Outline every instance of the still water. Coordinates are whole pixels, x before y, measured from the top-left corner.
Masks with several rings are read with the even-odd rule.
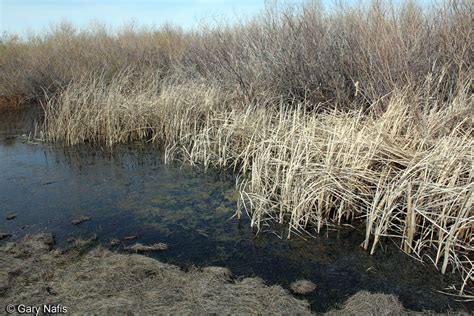
[[[451,275],[442,276],[429,262],[422,264],[403,254],[389,240],[373,257],[359,247],[364,237],[361,231],[345,228],[335,231],[325,231],[315,238],[295,238],[287,240],[278,236],[285,236],[284,227],[274,227],[258,234],[250,228],[248,220],[244,215],[240,221],[234,217],[238,195],[232,177],[210,171],[206,172],[180,165],[164,165],[159,149],[150,145],[136,144],[106,150],[85,145],[70,148],[28,140],[27,134],[34,128],[34,121],[29,114],[4,115],[0,118],[0,233],[12,234],[11,240],[19,239],[26,234],[48,232],[54,235],[57,246],[66,247],[76,238],[97,237],[97,243],[119,252],[126,246],[138,242],[145,244],[165,241],[170,247],[169,251],[149,255],[162,261],[178,265],[185,269],[191,266],[226,266],[238,277],[259,276],[269,284],[279,284],[287,288],[291,282],[304,278],[318,284],[315,292],[307,298],[316,312],[325,311],[362,289],[398,295],[406,308],[420,311],[428,309],[438,311],[457,310],[472,311],[474,306],[457,302],[452,298],[438,292],[459,280]],[[81,215],[90,216],[92,220],[74,226],[71,221]],[[4,218],[12,213],[17,217],[11,221]],[[123,240],[128,236],[138,236],[132,241]],[[111,246],[110,241],[120,240],[119,244]]]

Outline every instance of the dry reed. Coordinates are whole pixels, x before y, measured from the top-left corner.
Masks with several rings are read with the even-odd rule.
[[[464,277],[460,294],[469,289],[473,275],[471,258],[474,216],[472,209],[473,174],[472,169],[472,122],[469,116],[473,100],[466,87],[450,102],[433,101],[428,109],[423,107],[424,97],[409,88],[391,94],[384,104],[374,104],[366,114],[359,110],[350,111],[308,112],[304,104],[266,108],[260,105],[243,106],[235,103],[235,97],[221,92],[215,87],[193,84],[160,83],[151,77],[130,89],[132,74],[122,74],[110,85],[104,85],[95,78],[74,83],[46,104],[46,135],[48,139],[73,145],[87,141],[108,144],[146,139],[166,146],[167,159],[180,158],[190,163],[213,168],[230,169],[241,176],[241,205],[251,217],[251,225],[259,229],[270,222],[288,223],[290,234],[314,228],[318,233],[325,225],[362,219],[366,222],[366,238],[362,246],[373,254],[382,237],[397,239],[401,249],[420,258],[428,254],[444,274],[449,268],[462,270]]]
[[[173,29],[130,31],[115,35],[104,32],[77,32],[65,25],[52,33],[23,42],[12,39],[4,40],[0,47],[2,73],[0,80],[1,94],[41,98],[45,111],[45,134],[48,139],[72,145],[85,142],[113,144],[138,140],[153,141],[166,147],[166,159],[179,158],[202,166],[233,170],[240,178],[241,198],[238,206],[249,214],[252,226],[258,229],[275,221],[288,224],[292,234],[350,221],[365,221],[366,235],[362,246],[373,254],[384,237],[394,238],[403,251],[421,260],[427,257],[444,273],[454,269],[460,272],[463,282],[454,290],[466,299],[473,299],[474,268],[472,259],[474,218],[473,208],[472,125],[472,2],[456,1],[426,11],[410,2],[400,7],[386,7],[376,0],[367,8],[341,8],[331,13],[326,12],[313,1],[300,8],[270,8],[259,18],[236,26],[185,33]],[[56,58],[43,58],[52,52]]]

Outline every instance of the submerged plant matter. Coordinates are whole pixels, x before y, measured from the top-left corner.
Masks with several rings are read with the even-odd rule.
[[[78,33],[65,26],[53,33],[24,42],[5,40],[0,47],[2,61],[1,94],[41,99],[45,112],[44,134],[48,140],[72,145],[86,142],[109,145],[139,140],[152,141],[166,147],[166,159],[181,159],[201,166],[232,170],[240,179],[239,213],[245,210],[258,230],[272,222],[287,223],[291,234],[321,230],[324,226],[360,220],[365,222],[366,236],[362,246],[373,254],[384,236],[394,239],[403,251],[420,259],[426,256],[444,273],[458,269],[463,281],[455,289],[459,295],[473,300],[474,265],[472,260],[474,217],[473,208],[472,127],[472,48],[470,44],[472,5],[469,1],[459,1],[425,11],[410,2],[400,7],[386,8],[377,0],[368,9],[347,8],[328,13],[312,1],[301,8],[269,8],[261,18],[236,26],[194,33],[168,29],[159,31],[125,31],[115,36],[104,33]],[[52,51],[61,58],[39,58]]]

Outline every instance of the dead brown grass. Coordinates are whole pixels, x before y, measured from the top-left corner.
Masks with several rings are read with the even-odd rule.
[[[68,314],[132,315],[177,313],[182,314],[222,313],[243,314],[295,314],[302,315],[311,314],[308,303],[293,297],[279,286],[266,286],[260,278],[245,278],[237,281],[228,269],[220,267],[193,268],[188,272],[184,272],[177,267],[140,255],[119,254],[94,246],[95,238],[87,240],[76,240],[70,248],[62,251],[54,248],[54,241],[50,234],[27,235],[20,241],[9,243],[0,248],[0,307],[16,302],[31,306],[39,306],[46,304],[66,306]],[[395,296],[362,291],[350,297],[341,307],[330,310],[326,315],[399,315],[408,313]]]
[[[11,303],[39,306],[43,304],[60,304],[67,307],[69,314],[93,314],[108,315],[125,314],[129,315],[160,314],[229,314],[278,314],[285,313],[310,314],[308,303],[293,297],[279,286],[266,286],[261,279],[247,278],[240,280],[229,280],[229,272],[223,273],[223,268],[215,268],[195,269],[189,272],[184,272],[177,267],[140,255],[128,255],[113,253],[104,249],[95,249],[83,253],[82,249],[91,245],[87,242],[78,242],[75,247],[65,252],[53,249],[51,235],[28,236],[19,242],[8,244],[0,250],[0,307]]]
[[[358,315],[381,316],[386,316],[405,315],[410,314],[404,308],[396,296],[383,294],[375,294],[365,291],[360,291],[348,299],[343,305],[341,309],[336,309],[325,314],[328,315],[337,315],[341,314],[346,315]]]

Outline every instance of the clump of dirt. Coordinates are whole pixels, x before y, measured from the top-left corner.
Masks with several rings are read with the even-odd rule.
[[[343,305],[341,309],[330,311],[325,315],[336,315],[340,314],[353,315],[389,316],[394,315],[406,315],[408,312],[403,306],[396,296],[377,293],[372,293],[365,291],[360,291],[348,299]]]
[[[310,314],[309,304],[292,296],[280,286],[266,286],[262,280],[255,278],[248,278],[241,280],[232,279],[232,274],[227,269],[214,267],[199,269],[195,269],[185,272],[177,267],[141,255],[131,254],[118,254],[99,247],[83,253],[82,248],[90,246],[89,242],[79,242],[69,249],[63,251],[53,248],[53,239],[50,234],[28,236],[19,242],[8,243],[0,249],[0,306],[15,304],[41,305],[46,303],[66,306],[69,314],[138,314],[171,313],[176,314],[217,313],[290,314]]]
[[[137,243],[132,246],[126,247],[124,247],[124,250],[137,253],[152,252],[160,251],[164,251],[168,250],[168,245],[163,243],[158,243],[151,245],[144,245],[140,243]]]
[[[311,293],[316,289],[316,284],[310,281],[306,280],[299,280],[290,284],[290,288],[294,293],[304,295]]]
[[[74,219],[70,222],[74,225],[78,225],[84,222],[89,221],[92,219],[90,216],[84,216],[82,215],[77,218]]]
[[[12,220],[16,218],[18,216],[15,214],[12,214],[8,215],[4,218],[7,220]]]

